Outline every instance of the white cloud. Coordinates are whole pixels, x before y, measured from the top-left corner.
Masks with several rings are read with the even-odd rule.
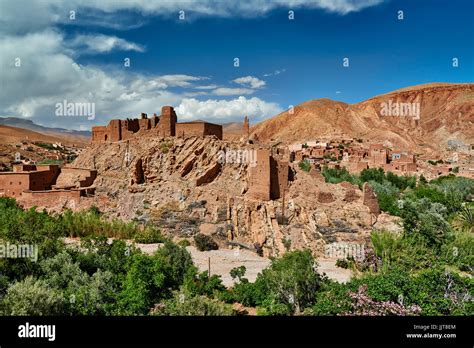
[[[275,72],[265,74],[263,75],[264,77],[275,76],[285,72],[287,70],[285,69],[282,69],[278,70],[273,71]]]
[[[209,90],[218,88],[218,86],[214,84],[210,84],[212,85],[204,85],[198,86],[194,86],[195,89],[204,90]]]
[[[90,129],[91,126],[105,123],[111,118],[136,117],[140,112],[159,113],[161,105],[178,105],[177,110],[179,119],[208,119],[218,123],[241,119],[242,115],[248,114],[256,118],[272,116],[282,110],[276,103],[270,103],[257,98],[244,98],[242,94],[253,93],[253,89],[237,88],[194,89],[196,84],[210,79],[206,77],[182,74],[151,76],[137,73],[133,74],[123,70],[108,70],[102,67],[89,65],[85,66],[76,63],[71,52],[66,49],[64,36],[59,31],[48,30],[19,37],[0,37],[0,46],[3,50],[0,56],[1,85],[9,87],[0,89],[0,115],[23,117],[33,117],[36,122],[50,126],[81,129]],[[64,100],[71,102],[95,102],[97,118],[92,121],[80,117],[71,118],[55,116],[55,104]],[[228,96],[237,94],[241,97],[231,100],[196,100],[194,96],[210,92]],[[17,68],[13,65],[16,57],[21,57],[22,65]],[[197,90],[196,94],[190,93],[190,89]],[[214,83],[206,86],[215,87]]]
[[[222,87],[220,88],[216,88],[216,89],[212,91],[212,94],[219,96],[223,96],[240,95],[246,95],[254,93],[254,90],[246,88],[228,88]]]
[[[207,77],[193,76],[181,74],[175,74],[173,75],[163,75],[154,77],[141,75],[137,76],[133,82],[131,88],[136,91],[143,92],[150,92],[158,90],[166,89],[172,87],[179,87],[183,88],[188,87],[193,87],[192,83],[198,81],[207,80]]]
[[[108,27],[118,28],[122,22],[129,28],[131,21],[123,18],[123,11],[129,10],[148,15],[177,16],[180,9],[191,15],[217,16],[226,17],[236,16],[240,17],[259,16],[279,8],[290,9],[320,9],[342,15],[359,11],[365,8],[377,5],[387,0],[242,0],[238,1],[232,0],[206,0],[192,1],[186,0],[164,1],[135,0],[121,1],[87,0],[70,0],[66,1],[52,0],[33,1],[29,0],[17,0],[13,1],[0,1],[0,26],[5,31],[11,33],[24,33],[30,31],[42,30],[51,25],[62,24],[91,24]],[[76,18],[73,22],[70,18],[70,11],[76,11]],[[121,19],[117,20],[117,14],[120,10]],[[100,11],[98,15],[93,10]]]
[[[113,50],[135,51],[140,52],[144,52],[145,50],[144,46],[131,42],[125,40],[114,36],[109,36],[101,34],[89,34],[87,35],[77,35],[74,39],[67,43],[71,47],[81,52],[92,53],[107,53]]]
[[[183,99],[179,105],[175,109],[180,120],[188,120],[203,119],[216,122],[220,122],[237,121],[242,119],[246,115],[255,120],[260,120],[266,117],[272,116],[282,112],[282,108],[278,104],[266,102],[256,97],[248,98],[241,96],[232,100],[216,100],[212,99],[201,101],[193,98]]]
[[[244,76],[246,77],[241,77],[233,80],[233,82],[234,82],[241,85],[256,89],[260,88],[264,86],[265,86],[266,82],[255,77],[251,76]]]
[[[56,31],[49,30],[19,37],[13,36],[0,37],[0,46],[2,50],[0,57],[0,85],[7,87],[0,89],[0,114],[19,117],[34,117],[35,121],[46,125],[78,128],[82,126],[90,128],[93,124],[85,119],[77,118],[72,119],[54,116],[55,104],[62,101],[95,103],[97,117],[94,123],[99,124],[111,117],[128,117],[135,116],[140,112],[159,112],[161,105],[169,104],[174,105],[183,100],[183,95],[165,90],[169,87],[190,85],[194,81],[199,81],[207,78],[181,75],[146,76],[142,74],[131,75],[119,70],[109,71],[97,66],[76,64],[71,53],[66,49],[63,35]],[[21,58],[21,67],[14,67],[15,58]]]
[[[74,58],[81,53],[92,53],[97,54],[120,50],[144,52],[145,46],[114,36],[83,33],[68,40],[61,31],[59,25],[73,25],[81,29],[88,23],[95,27],[120,28],[139,26],[154,16],[177,16],[179,10],[185,10],[188,18],[194,16],[246,17],[259,16],[276,9],[300,9],[307,8],[320,9],[343,15],[379,4],[383,0],[241,0],[158,1],[140,0],[118,1],[88,0],[46,0],[36,1],[26,0],[0,1],[0,86],[0,115],[34,117],[35,121],[47,125],[90,129],[92,122],[76,118],[73,120],[54,116],[54,104],[65,99],[72,102],[92,102],[96,104],[96,118],[93,124],[102,124],[112,117],[130,117],[142,112],[157,113],[162,105],[178,105],[177,114],[194,118],[212,118],[224,121],[233,118],[239,119],[246,114],[259,118],[271,116],[282,110],[277,104],[267,102],[255,97],[248,99],[244,97],[265,86],[265,82],[253,76],[246,76],[234,80],[242,88],[229,88],[215,84],[199,85],[206,77],[178,74],[156,76],[92,65],[79,65]],[[211,100],[200,101],[191,97],[208,93],[217,96],[240,96],[231,100]],[[21,59],[21,67],[14,67],[16,57]],[[76,20],[70,20],[70,11],[76,11]],[[138,20],[129,13],[138,13],[143,16]],[[194,92],[179,89],[192,88]],[[279,74],[278,70],[272,74]]]

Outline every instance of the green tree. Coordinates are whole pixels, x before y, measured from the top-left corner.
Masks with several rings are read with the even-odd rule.
[[[122,289],[119,295],[119,313],[127,315],[146,314],[154,304],[172,296],[172,291],[177,289],[182,285],[189,268],[194,267],[192,261],[190,254],[183,248],[169,241],[167,241],[152,257],[141,254],[135,254],[129,257],[128,262],[127,272],[123,280]]]
[[[262,273],[258,276],[263,278],[268,293],[268,297],[267,307],[276,303],[280,304],[287,308],[292,313],[297,314],[301,314],[304,308],[310,305],[314,302],[316,292],[319,288],[322,280],[316,270],[317,264],[309,250],[304,251],[297,251],[289,252],[279,259],[273,259],[270,267],[262,271]]]

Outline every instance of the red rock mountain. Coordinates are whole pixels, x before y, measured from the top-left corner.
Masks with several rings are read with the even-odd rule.
[[[468,144],[474,143],[474,84],[432,83],[405,88],[372,98],[356,104],[349,104],[328,99],[318,99],[305,102],[295,107],[292,114],[288,111],[266,120],[254,126],[251,130],[252,136],[257,136],[260,141],[280,141],[286,143],[306,141],[322,137],[336,137],[340,136],[358,138],[382,143],[402,149],[423,150],[437,150],[445,146],[448,140],[456,139]],[[414,117],[387,115],[387,106],[393,111],[393,105],[401,105],[419,106],[419,121]]]

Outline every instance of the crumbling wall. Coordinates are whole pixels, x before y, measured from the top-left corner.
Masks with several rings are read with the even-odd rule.
[[[222,140],[223,138],[223,130],[221,125],[220,125],[209,123],[205,122],[207,123],[204,123],[204,136],[210,136],[214,135],[215,136],[219,139]]]
[[[107,126],[100,126],[92,127],[92,142],[96,143],[113,142],[130,139],[139,131],[151,131],[151,134],[155,134],[162,137],[168,137],[177,136],[181,137],[200,136],[200,137],[213,135],[222,140],[223,136],[222,126],[215,124],[204,122],[193,122],[177,123],[177,116],[172,106],[162,106],[160,118],[155,114],[149,120],[147,114],[142,113],[140,119],[129,119],[123,120],[117,119],[111,120]]]
[[[250,133],[249,124],[249,120],[247,116],[245,116],[243,124],[243,132],[245,140],[248,141],[249,139]]]
[[[363,204],[367,206],[372,214],[379,215],[381,211],[378,202],[377,197],[370,185],[366,182],[365,182],[363,186],[363,194],[364,192],[363,200]]]
[[[266,201],[270,200],[271,184],[271,180],[270,173],[271,169],[270,158],[270,154],[268,150],[258,149],[256,152],[256,166],[249,165],[249,186],[248,195],[252,198],[260,200]]]
[[[59,176],[56,182],[56,187],[73,187],[77,188],[86,187],[92,186],[97,175],[97,170],[92,170],[80,168],[63,167]]]
[[[95,126],[93,127],[92,128],[92,142],[96,143],[100,143],[110,141],[110,138],[108,130],[106,126]]]
[[[205,130],[204,123],[200,122],[183,122],[185,123],[180,123],[176,124],[176,134],[178,137],[185,138],[192,136],[203,137],[205,132]]]
[[[283,191],[286,190],[288,183],[289,171],[289,167],[288,162],[284,161],[276,160],[272,156],[270,161],[271,171],[271,178],[270,199],[280,199],[283,195]]]
[[[50,190],[55,183],[58,177],[60,172],[59,168],[57,166],[50,168],[50,170],[45,170],[30,172],[30,184],[28,189],[33,190]]]
[[[69,200],[79,201],[81,195],[81,191],[77,190],[60,190],[38,191],[28,191],[23,192],[21,199],[22,201],[27,203],[28,206],[34,204],[40,206],[54,206],[64,199],[64,201]]]

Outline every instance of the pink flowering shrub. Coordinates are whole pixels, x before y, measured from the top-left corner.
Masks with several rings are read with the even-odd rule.
[[[418,315],[421,313],[421,309],[418,305],[413,305],[409,307],[406,307],[402,304],[390,301],[375,301],[367,295],[367,285],[361,285],[356,293],[354,292],[349,292],[349,295],[352,300],[352,308],[350,312],[343,313],[343,315],[368,316],[381,316],[394,315],[399,316],[414,315]]]

